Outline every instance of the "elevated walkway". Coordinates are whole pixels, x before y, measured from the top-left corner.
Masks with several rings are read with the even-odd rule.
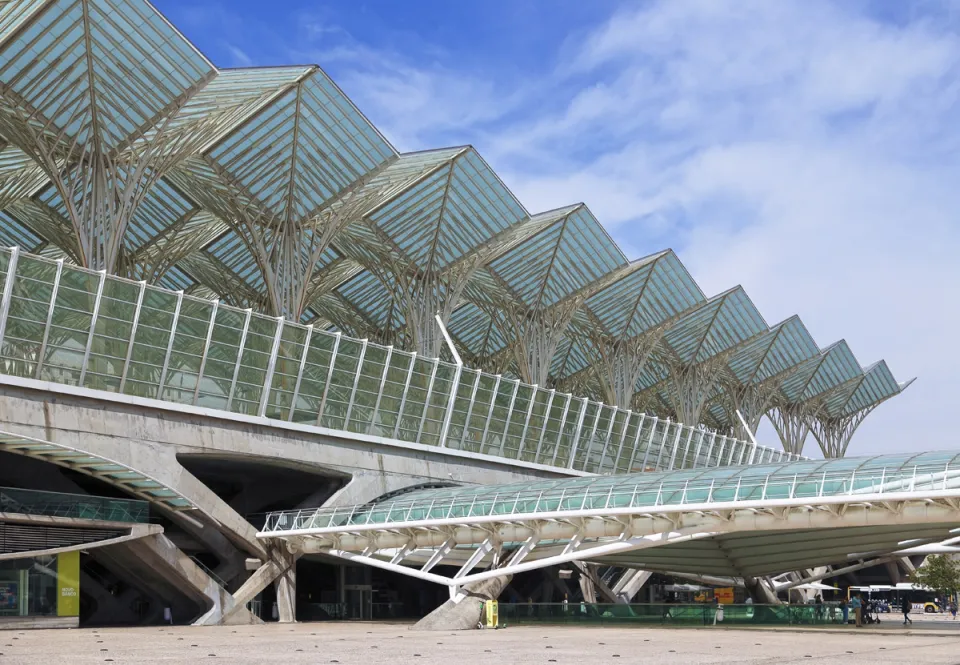
[[[462,587],[491,579],[564,563],[584,561],[644,570],[735,577],[748,580],[783,571],[840,563],[869,556],[903,554],[949,540],[960,526],[960,454],[946,452],[798,462],[762,467],[735,467],[559,480],[525,484],[427,490],[368,505],[271,514],[258,537],[267,541],[285,540],[290,551],[326,554],[448,586],[455,598]],[[456,567],[453,575],[435,572],[440,565]]]

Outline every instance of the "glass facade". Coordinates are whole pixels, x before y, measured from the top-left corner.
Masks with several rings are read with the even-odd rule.
[[[600,474],[784,461],[797,456],[716,433],[467,368],[271,316],[267,316],[24,253],[8,250],[0,252],[0,272],[4,297],[0,314],[0,358],[4,374],[362,434]]]
[[[0,620],[6,617],[74,617],[79,615],[79,552],[69,552],[55,555],[0,561]]]
[[[149,518],[149,504],[145,501],[99,497],[95,496],[0,487],[0,512],[82,519],[114,522],[145,523]]]

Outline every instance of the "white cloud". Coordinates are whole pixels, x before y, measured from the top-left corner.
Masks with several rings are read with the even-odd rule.
[[[863,12],[864,4],[799,0],[659,1],[628,7],[578,40],[559,45],[552,74],[520,86],[518,74],[465,70],[442,59],[379,52],[348,41],[346,50],[315,49],[316,59],[340,58],[338,81],[402,149],[473,141],[533,212],[583,199],[632,256],[673,245],[709,294],[741,282],[771,323],[798,312],[822,346],[845,337],[863,364],[885,357],[900,380],[919,375],[916,385],[869,417],[853,442],[853,452],[956,447],[946,423],[959,397],[960,363],[953,350],[960,321],[960,196],[954,183],[960,181],[960,125],[956,107],[960,85],[960,43],[956,24],[918,12],[907,22],[884,22]]]

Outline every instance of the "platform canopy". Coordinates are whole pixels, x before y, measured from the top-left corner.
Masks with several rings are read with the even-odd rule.
[[[0,431],[0,451],[24,456],[50,463],[96,478],[135,496],[174,511],[191,510],[195,508],[192,502],[147,474],[105,457],[63,444],[9,432]]]
[[[466,486],[414,491],[365,505],[271,513],[259,538],[286,541],[291,551],[322,554],[399,572],[457,589],[471,582],[574,561],[587,561],[649,570],[741,577],[752,577],[894,553],[955,538],[960,529],[960,455],[954,452],[934,452],[761,465],[557,480],[490,486]],[[444,573],[433,571],[437,566],[453,566]]]
[[[603,400],[621,410],[641,411],[747,438],[769,412],[788,449],[798,453],[810,431],[828,456],[842,455],[863,416],[910,384],[897,382],[882,361],[865,371],[851,354],[821,351],[796,317],[771,328],[740,286],[708,298],[671,249],[631,261],[583,202],[531,214],[474,147],[464,146],[400,154],[318,65],[218,68],[146,0],[0,0],[0,243],[49,258],[401,348],[427,358],[446,353],[435,315],[439,313],[468,365],[545,389]]]

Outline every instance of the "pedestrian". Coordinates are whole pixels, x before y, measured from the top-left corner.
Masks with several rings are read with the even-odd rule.
[[[858,592],[850,600],[850,606],[854,611],[855,621],[856,627],[862,627],[862,601]]]
[[[815,597],[815,617],[818,622],[822,621],[823,617],[823,602],[822,595],[818,593]]]
[[[909,616],[909,614],[912,609],[912,602],[908,593],[904,593],[901,599],[901,610],[903,614],[904,619],[903,624],[905,625],[913,623]]]
[[[849,604],[848,600],[841,600],[842,620],[843,625],[848,625],[849,621]]]
[[[169,625],[173,625],[172,609],[168,606],[163,607],[163,621]]]
[[[949,610],[952,616],[952,620],[956,620],[958,610],[957,603],[954,599],[949,602]]]

